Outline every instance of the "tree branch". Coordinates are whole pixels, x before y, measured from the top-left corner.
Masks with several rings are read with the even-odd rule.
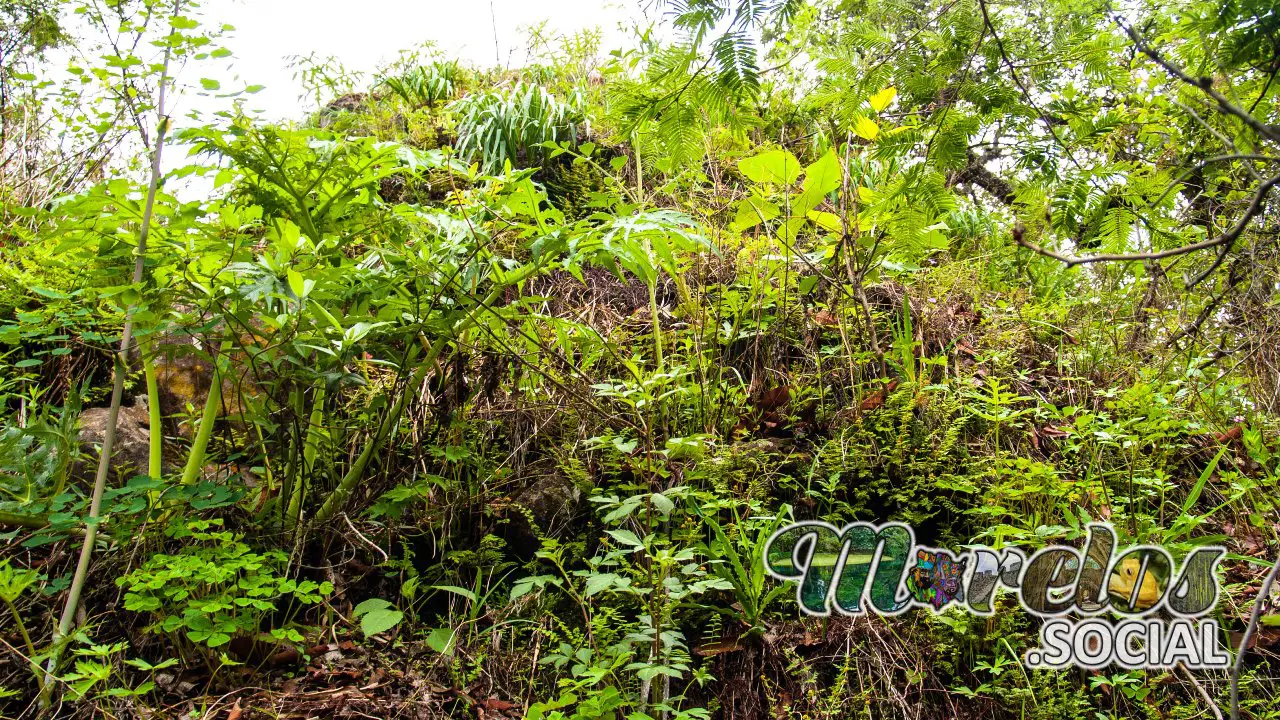
[[[1177,79],[1199,89],[1215,101],[1222,112],[1237,117],[1261,136],[1274,142],[1280,142],[1280,131],[1260,121],[1251,114],[1233,103],[1213,87],[1213,79],[1208,77],[1193,78],[1175,64],[1167,60],[1148,45],[1136,31],[1117,15],[1113,15],[1115,22],[1130,38],[1139,50]]]
[[[1227,249],[1212,266],[1192,280],[1188,285],[1193,287],[1218,268],[1226,254],[1246,228],[1249,222],[1262,211],[1263,201],[1270,190],[1280,183],[1280,175],[1276,175],[1261,184],[1256,191],[1250,204],[1241,218],[1230,229],[1213,239],[1166,250],[1141,253],[1115,254],[1098,254],[1082,256],[1065,255],[1043,248],[1024,239],[1022,227],[1015,227],[1013,234],[1015,243],[1038,254],[1058,260],[1068,267],[1099,262],[1126,262],[1164,259],[1224,245]]]

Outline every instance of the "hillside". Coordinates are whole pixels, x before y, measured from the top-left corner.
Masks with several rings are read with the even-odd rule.
[[[220,59],[218,15],[182,0],[84,3],[21,0],[6,9],[0,245],[0,641],[0,716],[19,718],[847,718],[1195,718],[1233,715],[1231,670],[1182,667],[1033,669],[1022,662],[1045,625],[1008,586],[981,615],[934,586],[942,610],[883,611],[895,594],[866,594],[878,612],[814,616],[803,594],[848,604],[847,591],[780,581],[905,558],[852,551],[834,532],[853,523],[906,523],[919,546],[956,551],[1087,547],[1107,522],[1121,547],[1158,545],[1179,568],[1199,548],[1222,545],[1210,618],[1239,670],[1238,717],[1276,717],[1280,590],[1268,597],[1280,543],[1280,376],[1276,183],[1280,183],[1280,15],[1268,1],[1019,5],[967,0],[668,4],[662,33],[639,32],[632,48],[604,48],[595,34],[536,38],[534,60],[521,68],[477,68],[434,52],[410,52],[359,82],[331,62],[299,66],[321,103],[295,123],[269,124],[244,111],[253,91],[199,80],[201,64]],[[1173,620],[1174,566],[1106,566],[1096,573],[1114,621],[1128,614]],[[830,525],[834,544],[766,554],[774,533],[801,520]],[[174,112],[184,92],[223,93],[225,112],[198,124]],[[54,83],[53,49],[70,47],[75,83]],[[175,189],[195,177],[210,189],[195,200]]]

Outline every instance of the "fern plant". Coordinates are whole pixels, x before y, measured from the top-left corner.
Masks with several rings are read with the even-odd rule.
[[[581,109],[580,99],[576,96],[567,101],[561,100],[541,86],[521,83],[507,91],[496,90],[466,96],[449,106],[458,115],[458,154],[468,162],[479,162],[483,171],[491,174],[500,173],[508,161],[514,166],[540,165],[547,157],[543,144],[567,142],[574,145],[591,130],[589,122]]]

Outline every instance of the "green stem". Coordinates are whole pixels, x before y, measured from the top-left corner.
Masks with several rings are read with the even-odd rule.
[[[656,297],[656,282],[649,285],[648,289],[649,293],[649,301],[655,349],[656,368],[660,373],[664,367],[664,357],[661,333],[661,327],[658,312],[658,307]]]
[[[317,455],[321,438],[320,427],[323,421],[325,390],[321,386],[316,392],[316,396],[309,419],[303,453],[303,464],[300,472],[295,474],[292,484],[292,491],[286,514],[286,523],[289,528],[294,527],[300,518],[301,505],[314,468],[315,459]]]
[[[213,375],[201,419],[182,474],[181,483],[185,485],[194,484],[198,478],[205,461],[207,449],[222,401],[222,378],[218,366],[218,358],[215,358]],[[224,353],[229,347],[229,342],[224,342],[221,347]]]
[[[362,479],[369,463],[387,440],[402,414],[414,387],[419,386],[438,357],[452,339],[474,325],[484,312],[489,310],[491,305],[498,300],[508,287],[518,283],[531,276],[540,269],[542,262],[537,262],[514,273],[512,277],[497,281],[492,291],[463,318],[455,324],[450,335],[436,339],[418,365],[405,388],[385,417],[377,432],[354,462],[335,490],[326,500],[312,520],[316,523],[324,523],[332,519],[343,507],[356,486]]]
[[[46,675],[39,698],[39,709],[46,715],[52,700],[49,696],[52,677],[60,662],[62,642],[70,633],[80,601],[96,542],[102,502],[113,450],[132,338],[134,314],[137,309],[136,303],[127,307],[119,349],[113,368],[113,388],[104,435],[79,557],[60,617],[52,636],[52,651],[46,665]],[[166,113],[166,95],[170,79],[169,72],[173,46],[166,44],[158,85],[156,111],[157,125],[155,142],[151,158],[150,177],[134,256],[133,285],[141,285],[145,276],[145,258],[158,187],[162,174],[162,153],[170,119]],[[170,23],[180,13],[182,0],[174,0]]]
[[[14,602],[8,598],[4,598],[4,600],[14,618],[17,627],[22,637],[28,653],[28,661],[32,666],[35,673],[38,685],[42,683],[42,675],[37,664],[35,662],[36,650],[23,621]]]
[[[146,386],[149,420],[149,452],[148,475],[152,478],[161,478],[163,471],[163,433],[157,374],[153,357],[151,353],[153,342],[151,338],[140,339],[140,348]]]

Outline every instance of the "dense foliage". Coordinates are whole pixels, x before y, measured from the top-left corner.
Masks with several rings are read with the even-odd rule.
[[[1039,623],[1009,600],[993,617],[919,611],[894,618],[802,618],[791,587],[767,578],[760,559],[768,536],[792,519],[908,521],[928,545],[1036,548],[1080,540],[1089,521],[1110,520],[1125,543],[1159,543],[1179,556],[1211,542],[1228,547],[1217,617],[1242,653],[1241,716],[1278,717],[1276,597],[1256,599],[1280,547],[1280,243],[1280,11],[1266,0],[1019,4],[969,0],[668,3],[665,32],[641,28],[633,46],[606,53],[597,35],[533,36],[527,68],[475,69],[427,50],[404,54],[366,84],[334,60],[296,59],[299,77],[320,103],[296,123],[267,124],[243,110],[255,87],[223,88],[200,70],[227,57],[216,15],[187,0],[16,0],[0,9],[0,526],[6,542],[0,565],[0,712],[6,717],[265,717],[794,718],[1189,718],[1229,712],[1228,673],[1154,670],[1024,671],[1018,658],[1035,643]],[[224,110],[200,122],[173,114],[175,96],[219,95]]]

